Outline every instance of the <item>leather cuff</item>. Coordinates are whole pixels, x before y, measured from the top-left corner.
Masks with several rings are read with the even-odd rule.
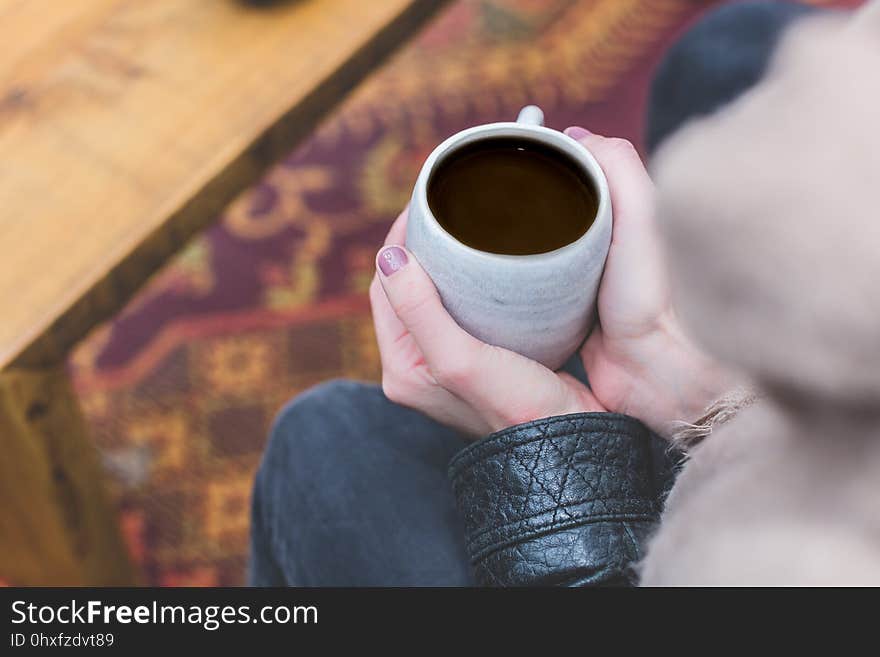
[[[449,474],[457,504],[464,518],[467,549],[480,581],[490,584],[558,583],[579,584],[584,578],[618,584],[623,571],[640,556],[639,540],[659,515],[650,432],[637,419],[613,413],[582,413],[539,420],[500,431],[460,451],[450,463]]]

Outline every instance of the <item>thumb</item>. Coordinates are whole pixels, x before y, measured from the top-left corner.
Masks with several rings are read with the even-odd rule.
[[[388,244],[379,251],[376,261],[380,281],[390,305],[400,321],[419,347],[430,371],[441,386],[457,393],[471,382],[469,374],[478,370],[486,345],[467,333],[457,324],[444,307],[434,284],[412,254],[402,246]]]

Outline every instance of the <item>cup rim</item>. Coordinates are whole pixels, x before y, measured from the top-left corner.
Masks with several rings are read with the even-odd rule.
[[[590,151],[576,140],[561,132],[547,127],[517,122],[496,122],[472,127],[453,134],[438,145],[427,158],[421,169],[414,189],[412,202],[419,204],[422,215],[443,235],[470,253],[483,257],[502,260],[530,260],[552,258],[575,249],[591,239],[592,235],[599,230],[596,225],[611,218],[610,205],[610,192],[604,171]],[[546,146],[552,147],[572,159],[583,168],[595,186],[598,197],[598,205],[593,223],[579,238],[554,250],[532,254],[504,254],[476,249],[462,242],[444,228],[434,215],[428,202],[427,193],[428,182],[443,157],[456,148],[478,139],[513,136],[536,139]],[[569,152],[562,144],[573,147]]]

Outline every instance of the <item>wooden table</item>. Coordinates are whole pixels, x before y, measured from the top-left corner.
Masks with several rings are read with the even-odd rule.
[[[16,584],[123,584],[135,581],[104,487],[97,458],[65,373],[65,353],[92,327],[118,310],[147,278],[196,231],[205,226],[244,187],[312,130],[319,119],[405,38],[411,35],[442,2],[426,0],[297,0],[247,3],[240,0],[64,0],[0,0],[0,448],[0,578]]]

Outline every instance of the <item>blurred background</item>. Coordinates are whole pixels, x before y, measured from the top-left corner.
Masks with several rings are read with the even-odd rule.
[[[626,137],[641,147],[645,105],[652,73],[667,45],[703,11],[720,3],[691,0],[456,0],[445,5],[428,24],[318,125],[317,130],[228,206],[213,223],[159,270],[119,314],[92,331],[69,355],[68,367],[104,468],[125,541],[143,583],[158,585],[238,585],[245,582],[251,483],[274,415],[289,398],[316,383],[338,377],[378,381],[379,365],[366,296],[376,250],[394,216],[405,206],[420,164],[435,145],[451,134],[470,125],[514,118],[523,104],[539,103],[551,128],[582,125],[598,133]],[[856,2],[815,2],[811,4],[852,5]]]

